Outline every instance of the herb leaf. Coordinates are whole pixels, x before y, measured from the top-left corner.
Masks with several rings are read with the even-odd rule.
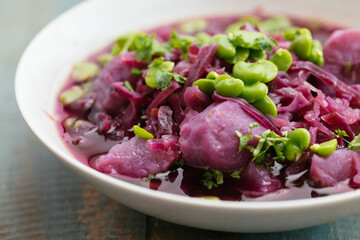
[[[280,136],[270,130],[267,130],[263,132],[262,136],[256,135],[254,136],[259,139],[257,146],[255,148],[247,145],[248,141],[253,137],[251,129],[259,125],[256,123],[252,123],[254,124],[249,124],[250,132],[248,135],[242,135],[239,131],[235,131],[240,140],[239,148],[239,152],[244,149],[248,149],[253,155],[253,161],[257,164],[263,164],[266,166],[265,158],[267,155],[270,148],[274,149],[276,155],[273,159],[277,160],[279,162],[283,162],[285,159],[284,155],[284,151],[285,145],[288,140],[287,133],[284,133],[285,137]]]
[[[185,59],[189,58],[188,57],[188,48],[195,39],[194,37],[190,36],[185,36],[177,34],[174,30],[171,31],[170,40],[170,46],[174,48],[181,49],[183,53],[182,56]]]
[[[338,138],[342,136],[345,137],[349,137],[349,136],[346,132],[346,131],[338,129],[336,131],[335,129],[335,134],[336,138]]]
[[[252,135],[252,129],[256,127],[259,127],[259,124],[257,123],[252,123],[250,124],[249,125],[250,131],[248,135],[244,135],[240,133],[240,132],[236,130],[235,132],[237,136],[238,136],[240,140],[238,152],[242,151],[245,148],[251,150],[252,148],[251,146],[247,146],[248,141],[250,141],[251,140],[253,136]]]
[[[149,177],[142,178],[143,181],[149,181],[155,178],[156,176],[152,173],[151,173],[147,176]]]
[[[171,78],[172,78],[170,73],[166,72],[167,71],[158,70],[156,76],[156,88],[159,89],[164,90],[170,87],[171,85]]]
[[[360,134],[356,136],[349,144],[347,148],[349,150],[359,150],[360,148]]]
[[[216,187],[220,184],[223,184],[223,173],[217,170],[213,170],[215,171],[205,171],[203,175],[203,180],[201,180],[201,183],[205,186],[210,190],[214,187]]]

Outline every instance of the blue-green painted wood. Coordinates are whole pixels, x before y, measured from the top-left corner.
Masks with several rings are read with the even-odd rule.
[[[80,0],[0,0],[0,127],[0,224],[0,239],[155,239],[222,239],[226,240],[239,239],[342,239],[360,239],[360,216],[351,217],[316,227],[295,231],[266,234],[236,234],[201,230],[172,224],[146,216],[119,204],[100,193],[85,183],[63,165],[37,141],[23,121],[16,106],[13,83],[17,63],[25,47],[35,35],[44,25],[67,9],[82,1]]]

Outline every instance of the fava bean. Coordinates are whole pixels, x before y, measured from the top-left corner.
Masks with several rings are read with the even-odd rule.
[[[277,108],[275,104],[272,100],[267,94],[264,98],[256,100],[250,104],[252,105],[256,108],[261,112],[264,114],[269,114],[275,117],[277,117]]]
[[[262,61],[258,61],[257,63],[264,67],[265,71],[265,75],[263,80],[262,81],[262,82],[267,83],[271,81],[277,76],[278,70],[277,66],[273,63],[271,61],[265,60],[260,60]]]
[[[242,61],[236,63],[233,67],[233,73],[234,77],[242,80],[246,85],[250,85],[256,83],[254,82],[263,81],[265,78],[265,68],[259,64],[255,63],[249,63]]]
[[[251,85],[245,85],[239,97],[243,98],[249,102],[250,103],[251,103],[257,100],[262,99],[266,96],[267,96],[268,90],[268,89],[267,85],[261,82],[257,82]]]
[[[210,96],[212,95],[215,90],[214,81],[215,80],[207,79],[200,79],[196,81],[191,85],[194,86],[198,86],[199,89],[206,94]]]
[[[286,72],[290,67],[292,63],[292,58],[291,53],[287,50],[283,49],[279,49],[270,59],[270,61],[274,63],[277,67],[279,71],[283,71]]]
[[[220,81],[227,79],[232,79],[234,78],[227,74],[221,74],[223,75],[219,75],[219,76],[215,78],[214,85],[218,84]]]
[[[323,50],[321,42],[318,40],[314,40],[313,39],[312,44],[311,52],[307,60],[312,62],[320,67],[322,67],[323,63],[324,63]]]
[[[332,140],[318,144],[313,144],[310,148],[310,150],[320,155],[328,155],[332,153],[336,148],[338,144],[337,139],[332,139]]]
[[[312,42],[312,37],[311,33],[308,29],[304,28],[299,29],[295,28],[291,28],[293,29],[286,30],[284,33],[285,38],[292,41],[289,50],[294,53],[301,59],[306,60],[309,56],[311,54]]]
[[[79,86],[75,85],[61,94],[59,98],[59,100],[64,106],[69,105],[73,103],[84,96],[89,91],[87,88],[83,88]]]
[[[97,61],[101,66],[105,66],[112,60],[113,56],[112,54],[102,54],[97,60]]]
[[[227,97],[234,97],[239,96],[242,91],[243,91],[244,85],[243,81],[242,81],[239,79],[225,79],[221,81],[220,81],[215,85],[215,89],[219,95]]]
[[[208,45],[210,43],[211,37],[210,35],[204,32],[203,32],[196,34],[195,37],[201,44],[202,45]]]
[[[179,28],[182,32],[192,34],[197,32],[200,31],[204,30],[207,26],[208,25],[207,21],[203,20],[194,20],[192,21],[188,21],[184,23],[182,23],[179,27]]]
[[[140,127],[136,125],[133,126],[134,133],[136,136],[149,140],[149,139],[153,139],[154,137],[154,136],[143,128]]]
[[[234,57],[225,59],[228,63],[234,64],[239,61],[243,61],[247,60],[250,54],[250,50],[248,48],[238,47],[236,49],[236,53]]]
[[[260,23],[259,24],[258,26],[265,32],[271,35],[278,34],[292,26],[290,22],[287,18],[279,16],[275,16]]]
[[[294,130],[288,135],[289,140],[286,143],[284,149],[284,157],[290,161],[295,161],[299,159],[303,152],[303,151],[307,149],[310,143],[310,134],[308,130],[304,128],[298,128]]]
[[[232,42],[235,45],[233,46],[239,47],[248,48],[256,50],[260,50],[262,46],[261,47],[261,43],[262,41],[267,39],[267,37],[263,34],[259,32],[251,32],[243,30],[240,30],[233,33]]]
[[[229,40],[228,36],[223,34],[216,34],[218,35],[213,36],[211,40],[210,41],[211,45],[213,43],[218,43],[218,47],[216,52],[216,56],[220,58],[230,58],[235,56],[236,52],[236,50],[232,43]]]
[[[219,78],[219,74],[217,72],[213,71],[211,71],[211,73],[210,71],[206,77],[208,79],[210,79],[215,80],[218,76]]]
[[[94,77],[98,74],[99,70],[99,68],[95,63],[89,62],[81,62],[74,65],[74,66],[72,75],[75,82],[84,82]]]
[[[248,59],[251,60],[255,61],[264,60],[267,58],[267,55],[265,50],[253,50],[253,48],[250,52]]]

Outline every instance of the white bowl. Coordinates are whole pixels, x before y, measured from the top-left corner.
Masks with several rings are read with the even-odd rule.
[[[359,10],[360,2],[356,1],[320,0],[304,0],[300,1],[278,0],[274,1],[258,0],[247,1],[243,0],[182,0],[128,1],[108,0],[86,1],[66,12],[51,23],[38,34],[25,51],[18,66],[15,85],[18,105],[26,122],[38,138],[63,162],[97,189],[123,204],[146,214],[168,221],[189,226],[215,230],[238,232],[267,232],[288,230],[307,227],[324,223],[330,220],[359,212],[360,191],[356,191],[313,199],[267,202],[241,202],[213,201],[182,196],[146,189],[111,177],[96,171],[75,159],[73,155],[66,149],[57,131],[55,121],[49,116],[54,116],[55,96],[63,84],[73,64],[85,58],[110,42],[122,33],[132,30],[143,29],[197,16],[204,16],[234,14],[252,10],[261,5],[267,12],[292,14],[300,16],[327,19],[350,26],[360,22]]]

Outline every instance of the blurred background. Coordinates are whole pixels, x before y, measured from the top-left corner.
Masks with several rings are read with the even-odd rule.
[[[37,33],[50,21],[69,8],[81,2],[81,0],[0,0],[0,143],[0,155],[1,159],[0,172],[0,239],[175,239],[307,239],[360,239],[360,214],[323,225],[307,229],[287,232],[267,234],[237,234],[200,230],[168,223],[142,214],[117,203],[100,193],[84,182],[62,164],[35,138],[26,125],[21,116],[17,107],[14,92],[14,81],[17,64],[26,46]]]

